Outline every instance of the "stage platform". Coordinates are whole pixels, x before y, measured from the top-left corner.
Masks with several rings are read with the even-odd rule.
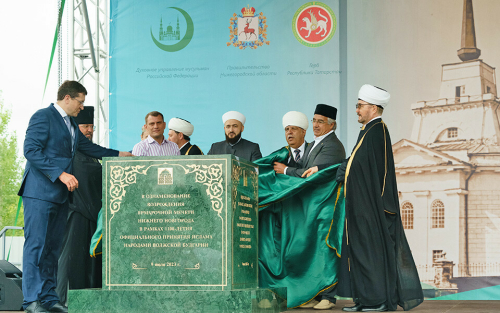
[[[427,300],[422,304],[409,312],[430,313],[496,313],[500,312],[500,301],[462,301],[456,300],[452,301],[440,300],[439,301]],[[343,312],[341,307],[347,306],[351,306],[353,302],[346,300],[338,300],[335,308],[328,310],[300,309],[291,309],[285,312],[293,311],[298,312],[308,313],[331,312],[329,311]],[[2,311],[8,313],[16,313],[21,311]],[[400,307],[397,311],[403,311]],[[174,313],[182,313],[181,311]],[[141,311],[136,313],[142,313]]]

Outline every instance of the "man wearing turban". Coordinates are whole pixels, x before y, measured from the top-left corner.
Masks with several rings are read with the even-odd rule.
[[[344,311],[352,312],[391,311],[396,310],[398,305],[408,310],[417,306],[423,301],[423,295],[417,271],[402,225],[391,140],[387,127],[381,117],[391,95],[383,89],[370,85],[363,85],[359,91],[356,109],[358,121],[362,126],[356,145],[350,157],[338,168],[336,180],[344,183],[346,217],[338,289],[339,296],[352,297],[355,305],[351,307],[343,307]]]
[[[180,150],[180,155],[203,155],[203,153],[199,147],[190,143],[190,137],[193,133],[194,127],[189,121],[179,118],[171,118],[168,124],[169,131],[168,134],[168,140],[177,144]]]
[[[317,165],[324,165],[327,167],[341,162],[345,157],[345,151],[342,144],[335,134],[337,108],[323,104],[317,104],[313,120],[313,131],[316,139],[308,145],[302,158],[297,162],[296,166],[288,166],[282,163],[274,162],[274,171],[279,174],[285,174],[290,176],[301,177],[306,170]]]
[[[296,167],[301,158],[304,156],[306,148],[309,144],[305,141],[305,137],[309,124],[306,115],[300,112],[294,111],[290,111],[285,114],[282,119],[283,127],[285,131],[285,138],[288,144],[287,148],[289,151],[289,155],[288,159],[286,163],[287,166]]]
[[[236,156],[252,162],[262,157],[259,146],[258,144],[241,138],[241,133],[243,132],[246,119],[244,115],[236,111],[230,111],[225,113],[222,117],[226,139],[225,141],[213,143],[207,155],[226,154],[232,154]]]

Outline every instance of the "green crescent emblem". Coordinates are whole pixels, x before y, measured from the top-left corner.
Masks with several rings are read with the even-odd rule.
[[[159,42],[154,36],[152,30],[151,26],[151,36],[153,40],[157,47],[165,51],[170,52],[175,52],[180,50],[186,47],[190,42],[193,36],[194,30],[194,26],[193,22],[191,18],[187,12],[179,8],[175,7],[168,7],[179,11],[183,15],[186,21],[187,27],[186,33],[182,39],[178,43],[171,45],[166,45]]]

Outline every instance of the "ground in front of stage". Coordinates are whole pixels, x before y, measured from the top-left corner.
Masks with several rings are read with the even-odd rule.
[[[500,312],[500,301],[465,301],[455,300],[451,301],[443,300],[428,300],[409,312],[428,313],[496,313]],[[345,306],[350,306],[354,305],[352,301],[348,300],[338,300],[335,308],[328,310],[300,309],[292,309],[285,312],[297,311],[297,313],[342,312],[342,308]],[[398,311],[404,311],[399,306]]]

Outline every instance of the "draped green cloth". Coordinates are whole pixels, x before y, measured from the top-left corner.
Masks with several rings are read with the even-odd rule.
[[[339,164],[331,166],[305,179],[275,173],[272,165],[275,161],[285,163],[289,155],[288,147],[284,147],[268,156],[253,162],[259,166],[259,287],[264,288],[287,287],[287,295],[277,295],[287,299],[287,307],[292,308],[308,302],[320,292],[334,286],[337,282],[337,274],[340,262],[341,248],[345,214],[343,188],[334,179]]]

